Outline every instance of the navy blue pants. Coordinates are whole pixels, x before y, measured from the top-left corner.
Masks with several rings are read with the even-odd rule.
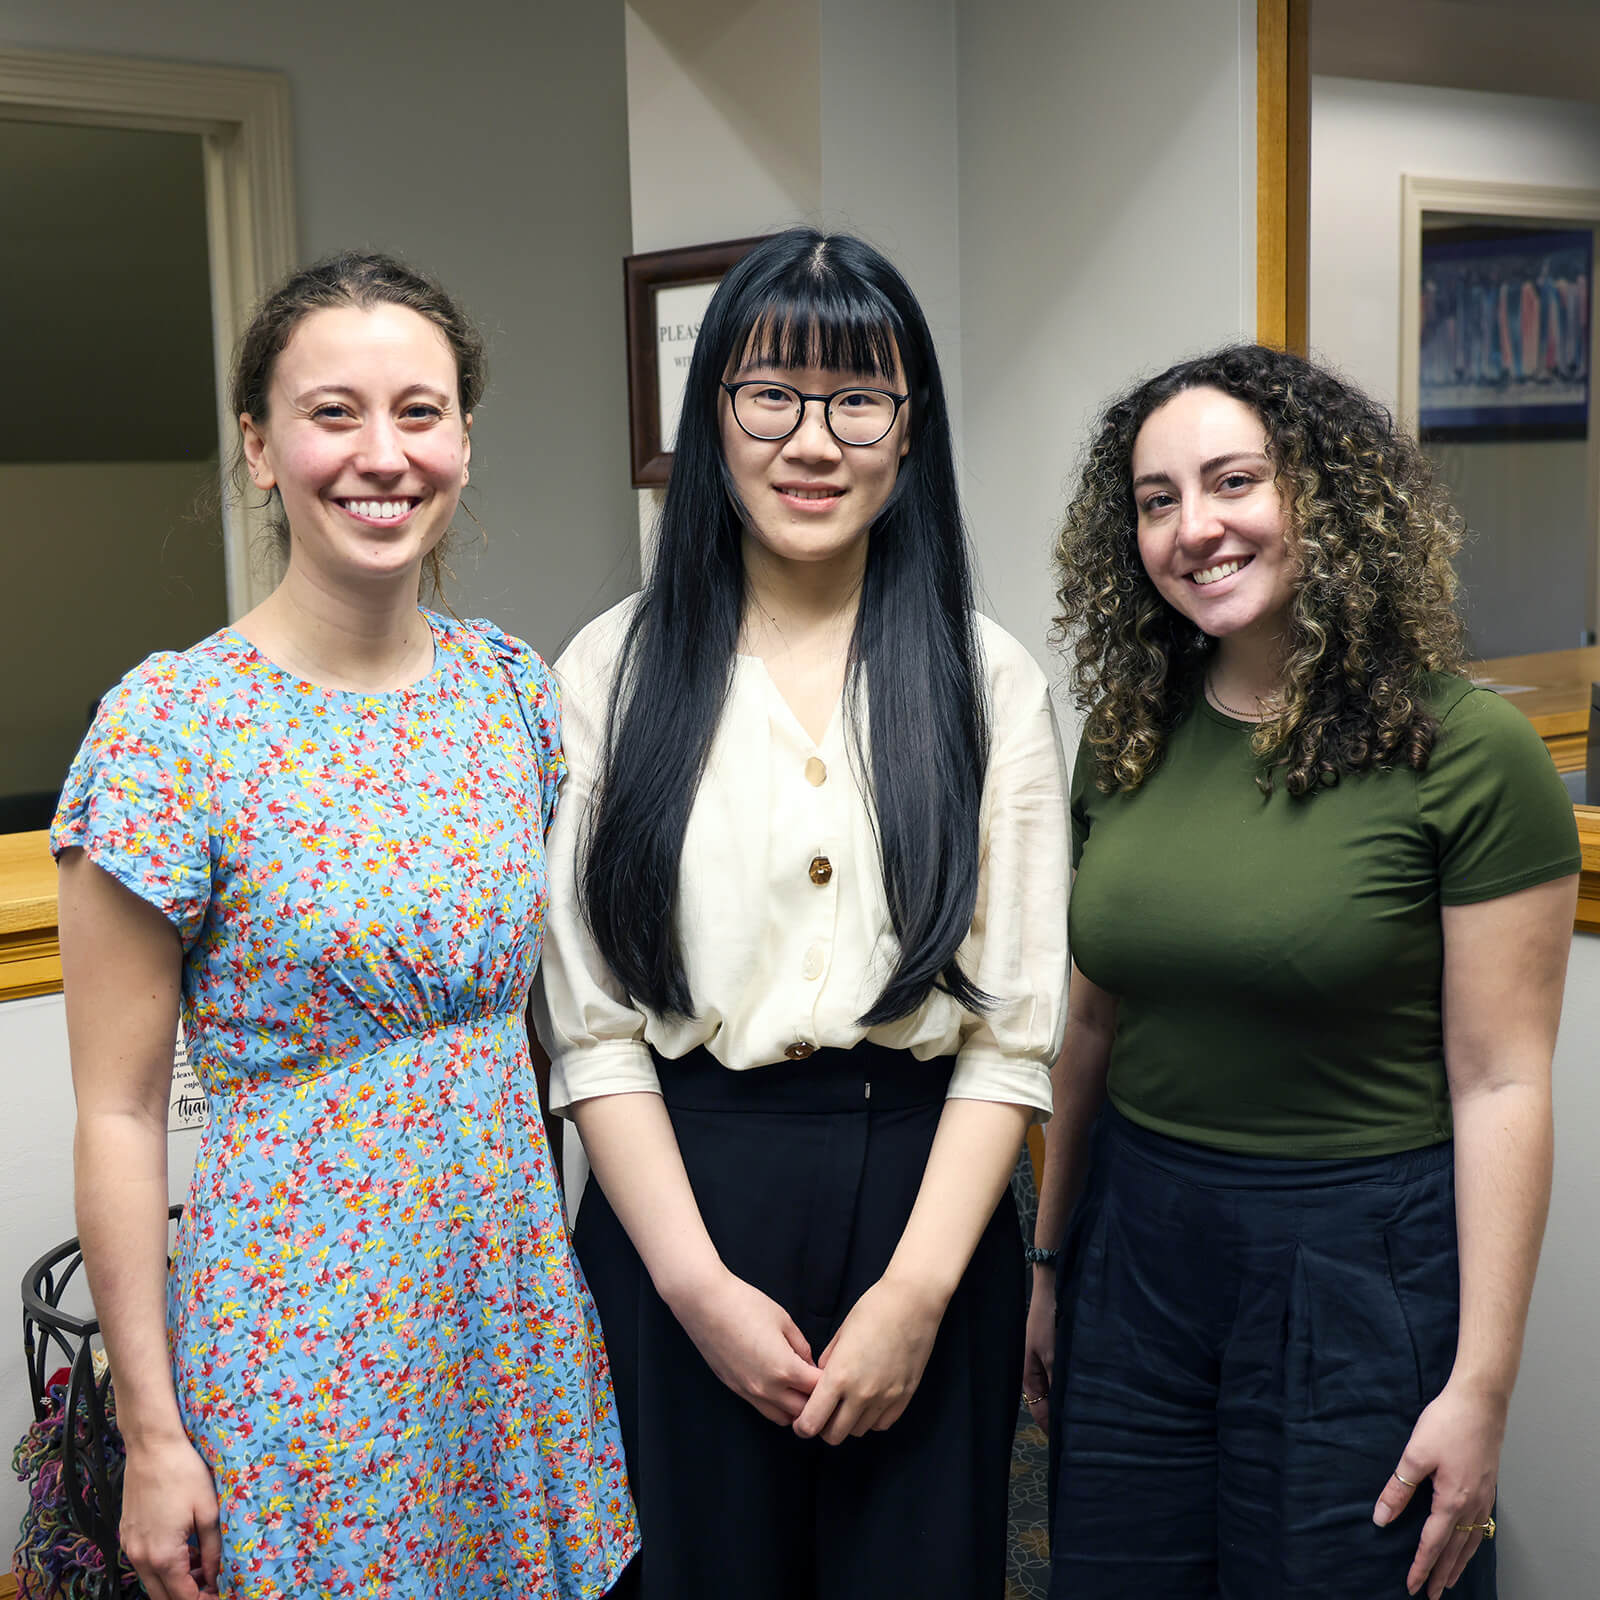
[[[1052,1541],[1051,1600],[1401,1600],[1432,1493],[1425,1482],[1397,1521],[1379,1530],[1370,1515],[1422,1409],[1444,1386],[1455,1356],[1459,1303],[1451,1144],[1383,1157],[1313,1162],[1234,1156],[1146,1131],[1107,1106],[1094,1132],[1089,1179],[1070,1226],[1058,1277],[1057,1354],[1050,1400]],[[1494,1546],[1484,1541],[1451,1594],[1459,1600],[1493,1600]]]
[[[1009,1189],[993,1214],[944,1317],[918,1391],[892,1427],[831,1446],[768,1421],[720,1382],[661,1299],[603,1193],[593,1182],[582,1198],[574,1242],[599,1312],[643,1539],[642,1552],[612,1592],[612,1600],[950,1600],[999,1600],[1003,1593],[1010,1458],[1020,1385],[1023,1327],[1023,1244]],[[663,1094],[702,1218],[726,1266],[785,1307],[819,1357],[855,1302],[883,1274],[910,1216],[943,1106],[953,1060],[917,1061],[907,1053],[864,1043],[850,1050],[820,1050],[807,1061],[729,1072],[701,1049],[678,1061],[656,1058]]]

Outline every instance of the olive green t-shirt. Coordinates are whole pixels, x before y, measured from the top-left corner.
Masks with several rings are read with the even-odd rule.
[[[1137,791],[1107,796],[1095,787],[1093,753],[1080,746],[1071,795],[1075,880],[1070,909],[1071,952],[1083,973],[1120,1002],[1107,1086],[1113,1104],[1130,1119],[1157,1132],[1238,1153],[1320,1158],[1391,1153],[1439,1142],[1452,1134],[1441,1025],[1442,907],[1484,901],[1580,870],[1580,855],[1570,799],[1538,735],[1523,715],[1494,693],[1442,675],[1431,680],[1440,730],[1426,771],[1397,768],[1350,776],[1297,800],[1277,780],[1269,797],[1259,789],[1249,727],[1199,701],[1169,737],[1161,764]]]

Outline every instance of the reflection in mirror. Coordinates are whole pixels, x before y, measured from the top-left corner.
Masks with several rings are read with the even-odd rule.
[[[1595,233],[1600,224],[1600,81],[1591,68],[1600,46],[1600,10],[1580,0],[1421,0],[1402,8],[1376,0],[1317,0],[1311,11],[1309,322],[1311,348],[1418,429],[1468,528],[1458,567],[1477,674],[1500,688],[1538,730],[1575,799],[1595,800],[1584,773],[1592,686],[1600,671],[1600,419],[1593,415]]]
[[[0,120],[0,303],[6,307],[6,382],[0,388],[0,534],[5,550],[7,625],[0,633],[0,833],[48,827],[62,779],[99,696],[152,650],[185,647],[228,620],[222,538],[216,508],[197,509],[217,482],[217,428],[204,176],[199,135]]]

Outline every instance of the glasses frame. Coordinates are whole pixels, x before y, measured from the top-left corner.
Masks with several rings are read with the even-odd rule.
[[[840,445],[855,448],[869,448],[881,442],[893,430],[901,408],[909,399],[909,395],[858,384],[848,385],[827,394],[804,393],[791,385],[773,380],[742,380],[737,382],[722,381],[721,387],[728,394],[733,416],[739,427],[750,437],[764,443],[780,443],[792,437],[804,423],[806,407],[809,402],[820,402],[823,407],[824,422],[831,437]],[[737,411],[737,393],[743,388],[780,388],[796,396],[800,403],[799,416],[789,430],[779,435],[757,434],[744,424]],[[894,408],[890,419],[882,434],[871,440],[859,441],[843,439],[835,429],[830,415],[832,402],[840,396],[854,393],[865,393],[879,395],[894,401]]]

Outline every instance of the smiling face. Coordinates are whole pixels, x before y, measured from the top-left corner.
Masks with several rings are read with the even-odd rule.
[[[1213,387],[1184,390],[1153,412],[1138,432],[1131,457],[1140,557],[1161,597],[1214,638],[1281,634],[1299,573],[1287,545],[1287,515],[1261,418],[1250,406]]]
[[[813,563],[860,558],[866,533],[888,498],[909,445],[910,404],[903,405],[884,439],[872,445],[841,444],[829,430],[821,402],[806,402],[799,427],[784,440],[762,440],[749,436],[735,418],[731,401],[724,391],[720,405],[721,440],[725,460],[746,513],[746,539],[760,546],[763,554],[783,562]],[[899,362],[890,376],[832,368],[769,365],[756,358],[734,366],[726,376],[730,383],[769,380],[809,394],[826,395],[851,386],[905,393]]]
[[[289,527],[291,561],[316,570],[328,584],[419,579],[423,559],[445,536],[466,479],[471,418],[459,414],[457,362],[442,332],[409,308],[380,303],[369,308],[350,306],[315,310],[300,321],[273,366],[266,418],[240,417],[246,462],[256,487],[278,490]]]

